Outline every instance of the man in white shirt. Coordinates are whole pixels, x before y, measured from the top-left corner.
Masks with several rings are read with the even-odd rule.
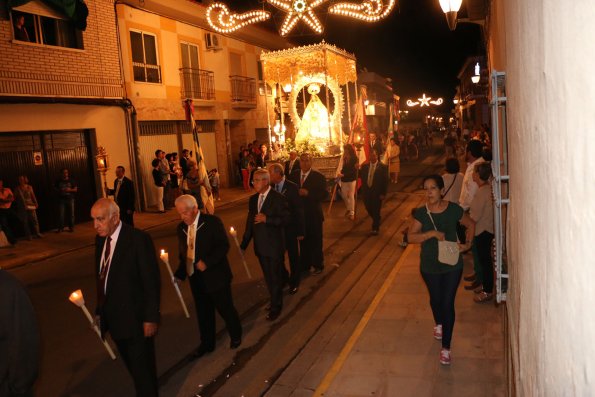
[[[467,167],[464,175],[461,193],[459,199],[459,203],[464,210],[468,210],[477,190],[478,186],[473,180],[473,172],[475,165],[485,161],[482,157],[483,144],[477,140],[472,140],[467,144],[466,151],[466,155]]]
[[[466,154],[467,167],[464,175],[462,188],[459,200],[459,205],[466,211],[468,211],[475,195],[478,189],[478,185],[473,179],[473,173],[475,165],[486,161],[482,157],[483,144],[477,140],[470,140],[466,147]],[[464,279],[471,282],[471,284],[465,286],[465,289],[474,289],[480,286],[481,272],[477,258],[475,246],[473,247],[474,261],[474,273],[465,275]],[[465,234],[463,233],[459,233],[459,238]]]

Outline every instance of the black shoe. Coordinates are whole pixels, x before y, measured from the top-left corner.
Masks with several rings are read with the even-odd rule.
[[[69,227],[67,231],[72,233],[73,231],[74,233],[74,228],[73,227]]]
[[[292,295],[296,294],[298,291],[298,287],[290,287],[289,290],[289,294]]]
[[[60,233],[64,230],[61,228],[60,228],[56,230],[56,233]]]
[[[280,309],[279,311],[273,311],[269,312],[266,318],[268,321],[273,321],[277,319],[280,315],[281,313]]]
[[[201,357],[208,353],[213,352],[214,350],[214,348],[207,348],[203,346],[199,346],[192,354],[192,359],[196,359]]]
[[[316,268],[310,273],[313,275],[318,275],[322,273],[323,269],[321,268]]]
[[[231,340],[230,343],[230,349],[236,349],[241,345],[242,341],[243,340],[240,339],[236,340]]]
[[[379,233],[379,231],[377,230],[373,230],[370,232],[370,236],[377,236]]]

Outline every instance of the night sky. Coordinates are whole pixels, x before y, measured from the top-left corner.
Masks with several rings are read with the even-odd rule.
[[[394,91],[401,97],[402,108],[407,98],[417,99],[423,93],[434,98],[443,97],[445,102],[440,111],[448,113],[452,106],[452,101],[458,81],[457,75],[467,57],[484,54],[479,25],[460,23],[454,33],[449,30],[438,0],[401,0],[386,19],[376,23],[369,23],[326,13],[327,5],[321,6],[315,10],[325,29],[322,35],[314,35],[301,21],[287,38],[297,44],[308,44],[320,42],[323,38],[328,42],[355,54],[360,68],[364,67],[383,76],[392,78]],[[258,0],[222,0],[234,11],[244,11],[250,9],[262,9],[264,4]],[[265,3],[264,8],[272,12],[274,21],[260,24],[277,30],[286,14]],[[467,16],[463,5],[458,17]]]

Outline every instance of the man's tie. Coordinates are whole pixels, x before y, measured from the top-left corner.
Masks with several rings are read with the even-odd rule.
[[[100,306],[102,305],[105,300],[106,283],[106,279],[109,268],[111,261],[111,236],[107,236],[105,244],[105,248],[101,264],[99,278],[97,287],[98,295],[98,302]]]
[[[367,181],[368,187],[372,187],[373,182],[373,178],[375,170],[375,164],[370,164],[369,172]]]
[[[260,194],[258,204],[258,212],[260,212],[262,208],[262,207],[265,197],[263,194]]]
[[[195,258],[195,241],[196,237],[195,232],[195,226],[196,225],[192,224],[188,226],[188,242],[187,253],[186,268],[188,277],[192,276],[195,270],[194,266]]]
[[[301,177],[300,187],[302,187],[304,183],[306,178],[306,174],[302,174]]]
[[[118,202],[118,196],[119,192],[122,182],[122,180],[120,179],[118,179],[115,192],[114,194],[114,198],[116,202],[117,204]]]

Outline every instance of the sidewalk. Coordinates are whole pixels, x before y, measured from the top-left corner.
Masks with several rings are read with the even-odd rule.
[[[23,266],[94,245],[95,233],[92,221],[76,224],[73,234],[66,231],[58,234],[54,230],[45,232],[43,239],[35,239],[31,241],[20,239],[13,248],[0,248],[0,268],[7,269]],[[137,212],[134,216],[135,227],[146,230],[169,223],[179,221],[179,216],[173,208],[164,214],[155,212]],[[242,188],[220,188],[221,201],[215,201],[216,210],[246,199],[253,193],[246,193]]]
[[[325,374],[321,373],[314,396],[418,396],[506,396],[502,323],[502,310],[491,303],[477,304],[472,301],[472,292],[464,290],[462,281],[457,294],[456,303],[457,314],[452,343],[452,365],[444,366],[439,363],[440,342],[433,338],[433,322],[427,290],[419,274],[419,245],[410,245],[396,264],[364,314],[345,345],[338,348],[333,354],[336,358]],[[465,256],[466,268],[470,268],[470,258]]]

